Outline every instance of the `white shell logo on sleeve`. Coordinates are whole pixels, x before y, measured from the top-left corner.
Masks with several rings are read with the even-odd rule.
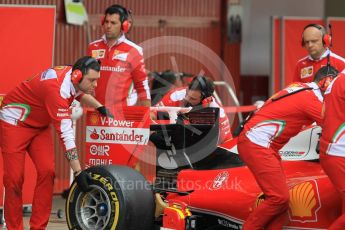
[[[115,52],[113,58],[112,56],[113,61],[114,59],[122,61],[126,61],[127,59],[128,53],[121,53],[115,54]]]

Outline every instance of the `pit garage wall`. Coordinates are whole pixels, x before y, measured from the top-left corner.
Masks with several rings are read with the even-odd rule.
[[[336,18],[332,17],[328,18],[324,21],[320,18],[273,17],[271,22],[272,24],[272,37],[271,70],[272,78],[270,95],[278,91],[292,82],[295,66],[298,60],[308,55],[304,48],[301,45],[301,37],[303,29],[307,24],[314,23],[325,25],[331,24],[332,28],[332,37],[333,42],[332,51],[345,58],[345,46],[344,42],[345,36],[345,18]]]
[[[57,65],[72,64],[80,56],[85,55],[88,42],[99,38],[102,34],[100,23],[100,19],[104,12],[105,8],[113,4],[122,4],[133,11],[134,26],[129,36],[136,43],[141,44],[150,39],[165,36],[179,36],[191,39],[209,48],[209,50],[220,57],[230,71],[236,88],[239,88],[239,78],[240,44],[230,45],[226,43],[224,37],[227,33],[222,33],[223,24],[222,17],[226,17],[222,11],[227,4],[227,0],[145,0],[141,1],[135,0],[119,0],[114,2],[113,0],[84,0],[83,2],[89,15],[90,21],[89,26],[77,26],[65,24],[64,5],[63,0],[1,0],[2,4],[50,5],[56,5],[56,25],[54,59],[53,64]],[[158,55],[148,57],[144,46],[144,56],[146,56],[146,66],[148,70],[157,71],[168,69],[190,73],[204,73],[209,75],[210,71],[208,68],[210,60],[202,61],[190,57],[198,56],[196,50],[187,55],[180,52],[162,53]],[[63,155],[58,138],[55,136],[56,168],[56,178],[54,192],[60,193],[69,186],[69,166]],[[77,135],[77,144],[81,152],[83,152],[85,136],[82,126],[83,120],[78,122]],[[216,80],[222,80],[223,75],[221,70],[219,73],[211,76]],[[190,41],[183,45],[191,46],[195,43]],[[81,153],[81,161],[84,162],[84,157]]]
[[[1,81],[0,86],[0,105],[2,100],[2,96],[7,93],[18,84],[33,75],[51,66],[53,61],[54,34],[55,28],[55,6],[45,6],[3,5],[0,4],[0,49],[1,51],[0,64]],[[36,178],[36,174],[33,163],[27,154],[25,162],[25,181],[23,187],[23,199],[24,205],[30,205],[32,200]],[[1,149],[0,150],[0,208],[3,204],[3,167]]]

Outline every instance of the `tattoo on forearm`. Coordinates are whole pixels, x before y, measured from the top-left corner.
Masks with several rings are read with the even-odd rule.
[[[78,160],[78,153],[76,148],[72,148],[74,149],[67,150],[65,153],[65,157],[66,157],[68,161],[74,160]]]

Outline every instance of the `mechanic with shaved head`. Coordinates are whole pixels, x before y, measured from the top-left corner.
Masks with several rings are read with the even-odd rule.
[[[320,162],[323,169],[339,193],[342,200],[342,215],[327,229],[332,230],[342,230],[345,226],[345,149],[345,115],[344,111],[345,105],[345,72],[343,71],[331,84],[325,93],[324,108],[324,119],[320,141]]]
[[[249,118],[238,138],[238,149],[240,157],[246,164],[254,176],[265,197],[265,199],[248,217],[244,224],[243,229],[248,230],[274,229],[275,230],[283,228],[287,221],[287,212],[289,205],[289,191],[281,161],[279,151],[291,138],[299,133],[303,127],[310,125],[314,122],[321,124],[322,120],[321,113],[322,109],[323,93],[332,80],[338,74],[337,70],[330,66],[327,66],[322,68],[316,73],[314,82],[308,83],[294,83],[274,95],[266,101],[264,105]]]
[[[326,29],[322,25],[316,24],[309,24],[304,27],[302,35],[302,45],[306,50],[309,55],[304,57],[297,62],[293,79],[293,82],[312,82],[315,74],[322,66],[331,65],[337,69],[340,73],[345,67],[345,59],[342,57],[332,52],[330,48],[332,45],[332,40],[331,35],[327,33]]]

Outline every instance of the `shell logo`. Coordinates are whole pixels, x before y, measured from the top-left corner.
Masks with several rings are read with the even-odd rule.
[[[289,212],[289,216],[291,221],[304,222],[313,222],[317,221],[317,213],[321,206],[320,201],[317,185],[315,181],[308,181],[303,183],[296,185],[289,190],[290,197]]]
[[[317,222],[317,213],[321,206],[318,190],[317,183],[314,181],[309,181],[293,186],[289,191],[290,198],[289,209],[289,217],[290,221],[303,222],[301,223],[308,222]],[[258,207],[265,199],[265,195],[262,193],[260,193],[257,198],[255,203],[255,207]]]
[[[305,69],[306,68],[302,69],[301,73],[302,71],[301,75],[303,76],[307,75],[307,70]]]
[[[96,113],[92,113],[91,115],[90,113],[89,120],[91,125],[97,125],[99,121],[99,117]]]
[[[313,72],[313,68],[308,68],[308,75],[311,75]]]
[[[256,200],[255,207],[257,207],[265,200],[265,196],[264,193],[260,193],[257,198]]]

